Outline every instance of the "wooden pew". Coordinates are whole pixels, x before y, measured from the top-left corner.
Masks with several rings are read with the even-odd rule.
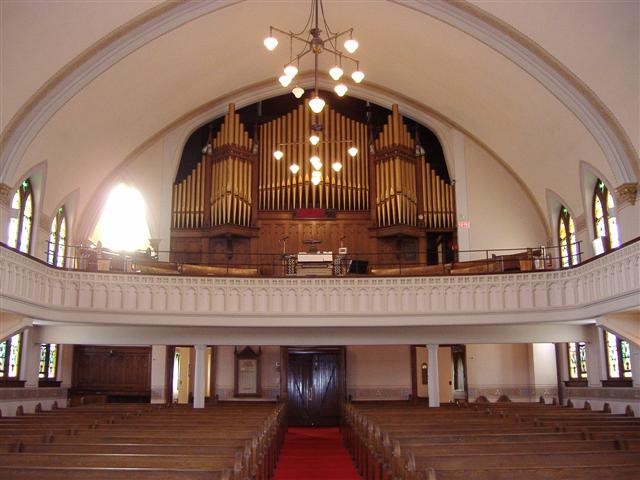
[[[372,480],[407,479],[495,480],[517,478],[555,480],[565,479],[620,478],[640,466],[640,421],[627,417],[539,404],[517,404],[513,403],[468,405],[463,408],[439,408],[433,409],[405,404],[366,403],[362,405],[347,404],[343,409],[344,419],[343,430],[346,442],[363,477]],[[603,473],[600,477],[589,476],[596,472]]]
[[[85,406],[12,419],[0,419],[0,438],[12,438],[14,442],[0,441],[0,478],[43,478],[47,480],[58,478],[81,478],[89,480],[112,478],[150,479],[155,478],[205,478],[237,480],[255,479],[266,480],[272,476],[284,433],[284,407],[280,405],[266,403],[228,405],[200,410],[151,406],[112,406],[108,404]]]

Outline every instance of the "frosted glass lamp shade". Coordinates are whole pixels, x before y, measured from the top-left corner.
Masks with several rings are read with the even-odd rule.
[[[357,70],[352,73],[352,78],[355,83],[361,83],[365,76],[363,72],[358,70]]]
[[[312,176],[311,181],[312,184],[314,185],[318,185],[321,181],[321,177],[319,176]]]
[[[284,154],[282,151],[278,150],[277,150],[273,152],[273,155],[276,160],[279,160],[283,158]]]
[[[282,86],[285,87],[286,87],[291,83],[292,79],[292,78],[286,75],[283,75],[279,77],[279,81]]]
[[[292,173],[293,174],[297,174],[300,169],[300,167],[296,164],[291,164],[289,168]]]
[[[314,146],[318,144],[320,140],[320,138],[318,135],[312,134],[309,138],[310,143]]]
[[[343,70],[338,66],[334,66],[329,70],[329,74],[333,80],[337,81],[341,78],[343,74]]]
[[[320,170],[322,167],[322,163],[319,157],[317,156],[313,156],[310,158],[310,162],[314,169],[316,170]]]
[[[277,46],[278,45],[278,41],[275,37],[271,36],[270,36],[266,38],[265,38],[263,42],[265,46],[269,51],[273,51]]]
[[[292,91],[293,95],[297,98],[301,98],[304,93],[304,89],[298,86],[296,86]]]
[[[344,46],[346,50],[350,53],[353,53],[358,49],[359,45],[358,41],[352,38],[350,38],[344,42]]]
[[[325,105],[325,101],[321,98],[317,96],[316,96],[309,101],[309,106],[314,113],[321,113]]]
[[[353,146],[348,149],[348,152],[351,157],[355,157],[357,155],[358,151],[358,149],[354,146]]]
[[[335,172],[339,172],[342,168],[342,163],[338,161],[337,161],[332,164],[332,167]]]
[[[291,65],[287,65],[284,69],[284,73],[285,75],[290,77],[291,78],[295,77],[296,74],[297,76],[298,70],[295,66],[290,64]]]
[[[334,87],[334,90],[339,97],[343,97],[346,93],[348,91],[348,87],[345,85],[341,83]]]

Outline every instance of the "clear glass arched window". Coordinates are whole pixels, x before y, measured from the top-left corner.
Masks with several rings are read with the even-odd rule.
[[[33,221],[33,193],[30,180],[25,179],[15,193],[12,199],[11,206],[12,212],[9,224],[8,239],[8,245],[25,253],[29,253],[30,249],[31,236]]]
[[[47,262],[58,267],[64,267],[65,263],[67,240],[67,221],[64,206],[57,209],[56,215],[52,221],[48,247]]]
[[[594,248],[596,255],[606,252],[620,245],[619,233],[617,223],[614,200],[612,195],[603,181],[599,179],[596,183],[593,198],[593,208],[594,230],[595,235]]]
[[[558,224],[558,234],[561,264],[563,268],[578,264],[579,260],[578,244],[577,243],[575,231],[575,224],[567,208],[563,206],[561,206]]]
[[[117,252],[122,251],[128,251],[145,250],[150,247],[149,239],[150,235],[146,217],[146,207],[144,199],[138,190],[125,184],[120,184],[113,188],[108,197],[99,220],[90,239],[95,244],[99,243],[106,249]]]

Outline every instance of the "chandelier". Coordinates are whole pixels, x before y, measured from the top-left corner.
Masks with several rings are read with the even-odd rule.
[[[334,87],[335,93],[340,97],[344,96],[349,89],[342,80],[344,73],[343,62],[352,64],[354,68],[351,74],[352,80],[356,83],[361,83],[365,76],[359,67],[359,61],[349,55],[355,52],[360,44],[353,37],[353,27],[341,32],[333,32],[327,23],[324,12],[322,0],[312,0],[310,13],[306,24],[300,32],[286,31],[273,26],[269,26],[270,34],[263,42],[268,51],[273,51],[279,43],[278,39],[274,36],[274,32],[287,36],[289,40],[289,60],[283,69],[283,73],[278,79],[280,84],[286,88],[293,82],[299,70],[301,59],[308,54],[314,54],[314,80],[313,93],[308,103],[311,110],[316,114],[321,113],[326,103],[319,95],[318,86],[319,54],[326,52],[333,55],[333,63],[328,72],[331,78],[338,83]],[[320,184],[322,163],[318,155],[314,155],[309,159],[314,169],[310,181],[315,185]],[[309,141],[313,146],[317,146],[320,140],[319,133],[324,127],[320,124],[313,124]],[[297,98],[301,98],[304,93],[304,89],[294,82],[293,95]],[[348,150],[349,155],[353,157],[359,152],[355,146],[351,146]],[[293,174],[297,174],[300,168],[295,162],[289,168]],[[342,164],[337,161],[332,164],[334,171],[339,172],[342,168]],[[273,154],[275,159],[280,160],[284,155],[281,150],[276,150]],[[320,27],[320,15],[322,19],[322,26],[327,35],[326,39],[322,37],[323,31]],[[344,39],[344,51],[340,49],[339,42]],[[295,50],[299,53],[294,53],[294,45],[302,45]]]

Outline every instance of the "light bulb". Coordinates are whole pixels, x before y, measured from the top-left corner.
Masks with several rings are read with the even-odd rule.
[[[344,42],[344,46],[346,50],[350,53],[353,53],[358,49],[359,45],[358,41],[352,38],[350,38]]]
[[[342,163],[341,163],[338,161],[337,161],[332,164],[332,167],[335,172],[339,172],[342,168]]]
[[[352,73],[352,78],[355,83],[359,83],[363,80],[365,76],[363,72],[358,70]]]
[[[263,42],[265,46],[269,51],[273,51],[277,46],[278,45],[278,41],[275,37],[271,36],[270,36],[266,38],[265,38]]]
[[[318,135],[314,134],[312,134],[309,138],[310,143],[314,146],[318,144],[320,140],[320,138]]]
[[[317,96],[316,96],[309,101],[309,106],[314,113],[321,113],[325,105],[325,101],[321,98]]]
[[[339,66],[333,66],[329,71],[329,75],[336,81],[340,79],[344,72],[343,71]]]
[[[273,152],[273,155],[276,160],[279,160],[283,158],[284,154],[282,151],[278,150],[277,150]]]
[[[346,93],[348,90],[347,86],[341,83],[337,85],[334,88],[335,93],[340,97],[343,97]]]
[[[312,184],[314,185],[318,185],[321,181],[321,177],[319,176],[312,176],[311,181]]]
[[[320,170],[322,167],[322,163],[319,157],[317,156],[313,156],[310,158],[310,162],[314,169],[316,170]]]
[[[292,91],[292,92],[296,98],[301,98],[304,93],[304,89],[298,86],[296,86]]]
[[[284,74],[292,78],[298,73],[298,70],[294,65],[290,64],[284,68]]]
[[[292,78],[286,75],[281,75],[278,80],[283,87],[286,87],[291,83],[292,79]]]
[[[297,174],[300,169],[300,167],[296,164],[295,163],[289,166],[290,170],[293,174]]]
[[[348,152],[351,157],[355,157],[357,155],[358,151],[358,149],[354,146],[353,146],[348,149]]]

